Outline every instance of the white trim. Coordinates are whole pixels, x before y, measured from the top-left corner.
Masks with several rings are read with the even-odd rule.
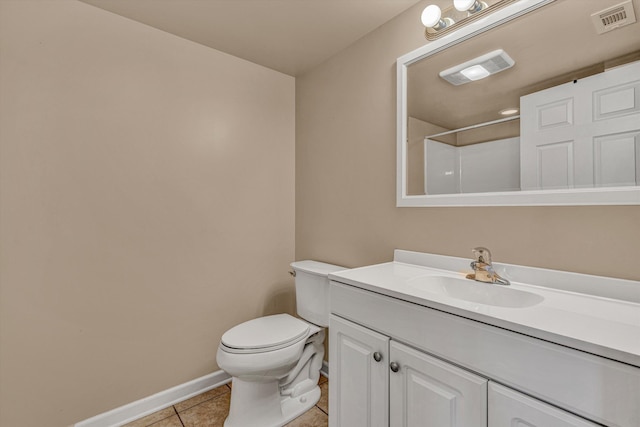
[[[224,371],[220,370],[215,372],[171,388],[90,418],[75,424],[74,427],[117,427],[133,421],[205,392],[225,384],[231,381],[231,377]]]
[[[407,138],[407,110],[405,101],[407,93],[407,67],[418,61],[536,9],[557,0],[519,0],[495,12],[437,40],[423,46],[398,58],[396,65],[397,75],[397,151],[396,206],[400,207],[461,206],[521,206],[596,205],[640,205],[640,186],[616,187],[582,188],[559,190],[544,190],[436,195],[407,195],[407,178],[405,174],[407,162],[406,142]]]

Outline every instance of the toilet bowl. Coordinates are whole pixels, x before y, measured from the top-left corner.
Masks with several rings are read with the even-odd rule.
[[[278,314],[250,320],[234,327],[223,334],[216,356],[219,367],[231,376],[233,381],[229,414],[224,423],[224,427],[280,427],[312,408],[320,398],[318,382],[324,356],[325,327],[329,324],[329,273],[345,269],[339,266],[312,261],[300,261],[291,264],[295,278],[297,312],[303,319],[296,318],[288,314]]]

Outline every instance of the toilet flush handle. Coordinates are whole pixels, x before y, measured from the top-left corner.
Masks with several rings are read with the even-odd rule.
[[[296,277],[296,273],[295,270],[293,271],[289,271],[289,274],[294,277]]]

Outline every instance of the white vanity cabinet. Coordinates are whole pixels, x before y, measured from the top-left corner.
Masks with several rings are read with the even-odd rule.
[[[330,360],[335,360],[331,366],[332,379],[330,387],[330,425],[343,427],[378,426],[487,427],[487,379],[478,376],[397,342],[391,340],[386,336],[336,316],[330,316]]]
[[[595,427],[601,425],[612,427],[639,427],[640,368],[535,338],[458,315],[407,301],[347,284],[331,281],[330,356],[330,427],[384,426],[397,427],[411,426],[432,427]]]
[[[330,385],[330,427],[480,427],[598,427],[594,423],[547,404],[391,339],[384,335],[332,314],[330,322],[330,354],[332,379]]]

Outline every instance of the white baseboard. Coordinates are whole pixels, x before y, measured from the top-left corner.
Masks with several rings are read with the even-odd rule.
[[[221,370],[215,372],[136,401],[77,423],[73,427],[117,427],[168,407],[172,405],[217,387],[225,384],[231,381],[231,377],[223,371]]]

